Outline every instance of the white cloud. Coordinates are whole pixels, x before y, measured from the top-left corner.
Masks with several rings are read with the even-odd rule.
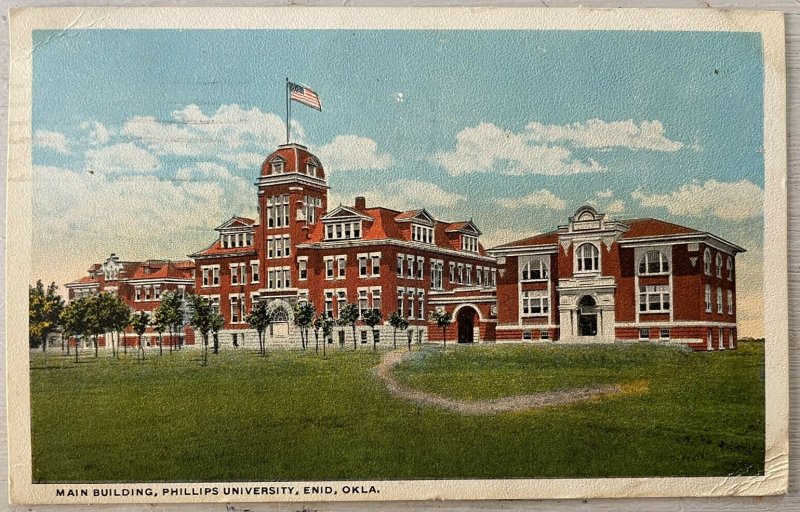
[[[592,119],[583,123],[576,123],[564,125],[545,125],[534,121],[526,126],[526,133],[531,141],[543,143],[568,143],[582,148],[605,149],[620,147],[637,150],[641,149],[670,152],[677,151],[683,147],[683,143],[668,139],[664,134],[664,127],[660,121],[643,121],[638,124],[632,120],[610,122],[598,119]]]
[[[569,149],[562,147],[533,144],[526,133],[516,133],[502,129],[491,123],[482,123],[476,126],[463,129],[457,135],[456,149],[452,152],[441,152],[435,155],[432,160],[443,167],[453,176],[481,172],[494,172],[507,175],[539,174],[556,175],[603,171],[603,167],[594,160],[582,161],[574,157]]]
[[[240,169],[256,169],[260,167],[266,158],[267,154],[247,152],[235,153],[218,155],[221,160],[233,163]]]
[[[496,203],[505,208],[511,209],[528,208],[543,208],[557,210],[563,210],[566,206],[566,202],[549,190],[545,189],[541,189],[533,192],[525,196],[517,198],[505,198],[497,199]]]
[[[763,211],[763,190],[752,182],[745,180],[734,182],[721,182],[711,179],[702,184],[696,182],[684,185],[676,190],[666,194],[647,194],[639,190],[632,192],[631,197],[636,200],[644,207],[662,207],[667,209],[671,214],[698,217],[712,215],[721,219],[740,220],[760,216]]]
[[[45,130],[36,130],[34,134],[33,141],[34,146],[54,151],[63,154],[67,154],[71,151],[69,150],[70,142],[66,136],[62,133]]]
[[[151,173],[159,168],[159,160],[147,151],[132,143],[127,142],[87,150],[85,154],[85,170],[102,174],[121,173],[127,173],[144,174]]]
[[[616,200],[607,204],[603,209],[604,212],[610,214],[617,214],[622,213],[625,209],[625,205],[624,201],[620,200]]]
[[[519,231],[506,228],[501,228],[490,232],[485,233],[480,237],[480,241],[483,246],[488,249],[500,245],[534,236],[534,235],[539,234],[535,231]]]
[[[86,141],[93,146],[98,146],[105,145],[110,140],[111,134],[107,128],[101,123],[97,121],[86,121],[81,124],[80,127],[86,134]]]
[[[368,207],[384,207],[402,211],[414,209],[437,207],[447,208],[455,206],[459,203],[466,200],[465,196],[448,191],[435,184],[416,180],[401,179],[387,184],[380,189],[366,190],[359,191],[356,195],[365,197]],[[355,198],[337,195],[331,195],[329,202],[329,211],[339,204],[352,205]]]
[[[371,139],[354,135],[338,135],[330,143],[319,148],[315,152],[328,172],[352,170],[383,170],[395,163],[391,155],[378,153],[377,143]]]
[[[614,194],[613,190],[609,189],[605,189],[596,192],[596,196],[599,198],[611,198]]]
[[[285,123],[278,115],[268,112],[263,112],[257,108],[246,110],[235,104],[221,106],[211,115],[206,115],[198,105],[190,104],[180,110],[173,111],[169,120],[160,120],[153,117],[134,116],[123,125],[122,134],[139,140],[149,148],[158,154],[168,154],[184,156],[215,156],[236,151],[261,149],[271,151],[278,145],[285,141]],[[296,137],[303,132],[299,124],[294,124]]]

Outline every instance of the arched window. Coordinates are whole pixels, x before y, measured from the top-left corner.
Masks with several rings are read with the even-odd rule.
[[[703,258],[704,264],[704,270],[706,275],[711,275],[711,253],[709,249],[705,249]]]
[[[669,272],[669,263],[666,256],[661,251],[653,250],[645,253],[643,257],[640,259],[639,266],[639,274],[642,275],[663,274]]]
[[[534,259],[525,264],[522,270],[522,281],[539,280],[547,279],[549,275],[547,266],[543,259]]]
[[[599,271],[599,251],[593,244],[585,243],[578,247],[576,251],[577,264],[577,268],[579,272]]]
[[[722,273],[723,259],[722,255],[719,253],[717,253],[716,258],[716,276],[720,278],[722,277]]]
[[[727,259],[727,279],[730,281],[734,280],[733,279],[733,261],[730,255]]]

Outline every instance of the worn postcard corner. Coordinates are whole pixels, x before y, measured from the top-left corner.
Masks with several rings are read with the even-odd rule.
[[[761,495],[787,490],[788,450],[785,73],[783,20],[779,14],[733,11],[469,9],[295,9],[64,8],[12,10],[8,190],[7,348],[11,497],[15,503],[42,504],[514,499]]]

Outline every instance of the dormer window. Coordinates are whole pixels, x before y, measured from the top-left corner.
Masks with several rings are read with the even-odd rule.
[[[424,226],[416,224],[412,224],[412,240],[428,244],[434,244],[434,230],[432,227]]]
[[[282,161],[273,161],[271,164],[271,173],[274,174],[280,174],[284,173],[284,162]]]
[[[477,237],[465,235],[462,235],[461,240],[461,249],[465,251],[476,253],[478,252],[478,242]]]
[[[306,166],[306,172],[309,176],[316,177],[317,177],[317,167],[316,165],[312,163],[308,163]]]
[[[325,239],[328,240],[336,240],[359,239],[361,238],[361,233],[362,225],[361,221],[354,221],[352,222],[343,222],[326,224]]]

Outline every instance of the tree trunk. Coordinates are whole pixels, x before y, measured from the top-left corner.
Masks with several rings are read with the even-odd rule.
[[[208,357],[208,334],[204,334],[203,337],[204,342],[203,357],[203,365],[205,366],[207,365]]]
[[[446,348],[446,326],[444,326],[442,327],[443,337],[443,348]]]
[[[99,356],[98,341],[98,335],[94,335],[94,340],[95,356],[96,360]]]
[[[412,339],[412,337],[407,337],[408,349],[409,353],[411,351]]]
[[[124,352],[127,356],[127,338],[125,335],[124,331],[121,332],[123,341]],[[119,334],[118,335],[119,337]]]
[[[393,331],[393,348],[396,349],[397,347],[396,340],[396,336],[397,328],[395,327]]]
[[[46,332],[43,337],[42,348],[43,349],[43,353],[46,352],[46,348],[48,335]]]
[[[214,353],[217,354],[219,353],[219,342],[218,333],[213,333]]]
[[[354,351],[357,350],[357,346],[356,333],[355,324],[352,324],[353,337],[354,341]]]
[[[77,363],[79,360],[79,355],[78,342],[78,338],[76,338],[75,349],[75,362]]]
[[[325,336],[323,334],[323,355],[325,358],[326,354],[326,348],[327,340]]]
[[[159,339],[159,356],[163,356],[163,341],[162,332],[160,332],[158,333]]]
[[[377,331],[373,328],[372,332],[373,336],[373,352],[377,351],[376,350],[377,343],[376,334]]]
[[[169,332],[169,353],[172,354],[173,350],[173,346],[174,338],[172,329],[171,326],[168,332]]]

